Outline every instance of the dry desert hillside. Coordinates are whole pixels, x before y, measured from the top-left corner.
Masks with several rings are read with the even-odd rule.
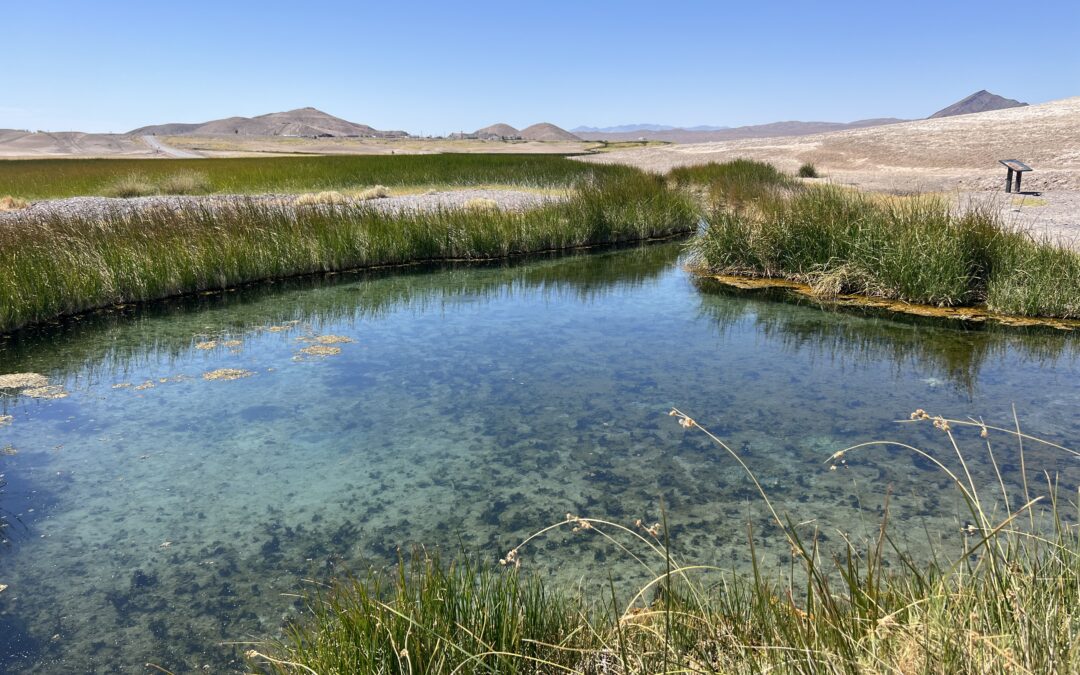
[[[997,190],[1003,185],[1004,171],[996,160],[1015,158],[1029,163],[1036,171],[1024,177],[1025,190],[1080,190],[1080,96],[1031,106],[797,137],[752,139],[635,149],[588,157],[587,161],[624,163],[662,172],[675,166],[727,160],[742,157],[772,162],[782,169],[793,171],[806,161],[815,164],[819,171],[833,181],[887,191],[944,190]]]

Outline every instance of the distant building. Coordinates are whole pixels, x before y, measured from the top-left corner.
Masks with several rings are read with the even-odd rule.
[[[506,136],[488,132],[483,132],[471,135],[482,140],[495,141],[501,141],[522,140],[521,135],[512,135]]]

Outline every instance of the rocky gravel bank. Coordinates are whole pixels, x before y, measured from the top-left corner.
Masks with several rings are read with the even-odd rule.
[[[260,195],[159,196],[128,198],[80,197],[37,201],[22,209],[0,212],[0,222],[40,222],[58,217],[96,220],[107,216],[129,215],[145,211],[160,210],[179,211],[192,208],[217,208],[247,204],[255,204],[296,209],[313,208],[294,204],[301,195],[264,194]],[[464,208],[475,200],[491,200],[499,209],[520,211],[536,207],[560,198],[554,196],[517,190],[477,189],[457,190],[404,195],[364,200],[345,197],[342,203],[359,204],[382,210],[432,211],[442,208]]]

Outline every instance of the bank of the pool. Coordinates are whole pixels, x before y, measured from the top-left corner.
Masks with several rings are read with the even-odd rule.
[[[211,208],[196,204],[175,210],[161,209],[111,215],[93,219],[56,217],[32,222],[15,220],[0,224],[0,332],[8,332],[38,322],[102,307],[233,287],[251,282],[316,273],[430,261],[485,259],[640,241],[692,232],[699,214],[691,200],[660,177],[640,172],[622,172],[617,175],[595,175],[578,183],[570,197],[519,212],[476,203],[462,208],[384,211],[362,203],[317,205],[301,208],[246,200]]]
[[[842,533],[843,545],[831,548],[816,523],[780,513],[744,458],[679,410],[671,412],[685,429],[706,433],[752,479],[754,497],[772,515],[771,537],[764,537],[748,524],[747,543],[753,563],[751,574],[738,574],[718,564],[686,562],[675,552],[666,521],[623,523],[571,514],[526,538],[499,560],[501,567],[464,557],[446,566],[436,553],[418,549],[411,564],[337,581],[309,595],[305,616],[287,627],[282,637],[249,647],[245,654],[254,668],[282,674],[347,672],[424,673],[763,673],[957,672],[961,673],[1075,672],[1080,625],[1080,542],[1072,508],[1052,480],[1010,500],[1002,482],[1003,503],[992,505],[994,489],[949,468],[951,450],[963,461],[982,451],[959,440],[963,426],[1010,449],[1046,443],[1021,431],[970,420],[950,419],[917,410],[910,420],[941,432],[941,448],[924,449],[886,441],[860,444],[834,453],[828,460],[835,470],[845,470],[849,455],[871,453],[881,447],[908,452],[933,464],[964,499],[963,543],[956,553],[938,550],[930,563],[911,558],[893,539],[888,498],[881,509],[878,535],[862,542]],[[542,541],[556,532],[609,541],[613,555],[625,555],[646,569],[649,580],[641,587],[619,588],[610,575],[599,592],[560,586],[527,571],[533,556],[546,554]],[[770,575],[758,565],[759,547],[778,546],[791,550],[787,575]],[[1075,452],[1049,443],[1067,456]]]
[[[983,205],[958,210],[941,198],[927,194],[905,197],[870,194],[834,185],[806,185],[760,162],[740,161],[671,171],[674,183],[698,187],[706,204],[707,228],[695,239],[693,270],[707,276],[738,276],[786,280],[804,284],[818,297],[854,295],[946,308],[971,308],[999,315],[1069,319],[1080,319],[1080,253],[1005,226],[997,212]]]

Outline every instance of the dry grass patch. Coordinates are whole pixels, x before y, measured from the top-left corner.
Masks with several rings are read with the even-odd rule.
[[[307,193],[299,196],[293,200],[293,205],[297,207],[329,205],[341,205],[349,202],[349,198],[345,195],[336,191],[326,191],[315,193]]]
[[[105,186],[101,191],[105,197],[126,198],[149,196],[156,194],[158,190],[156,186],[146,178],[135,173],[131,173],[115,180]]]
[[[1049,202],[1045,199],[1027,196],[1023,196],[1019,197],[1012,198],[1012,205],[1020,207],[1042,207],[1047,206]]]
[[[475,198],[471,198],[464,203],[462,208],[469,210],[486,211],[498,210],[499,206],[496,200],[488,198],[479,197]]]
[[[363,200],[370,200],[391,197],[391,192],[387,187],[379,185],[352,193],[356,199]]]
[[[212,188],[211,182],[206,174],[193,171],[184,171],[163,177],[158,184],[161,192],[170,195],[180,195],[203,194],[210,192]]]
[[[0,211],[10,211],[19,210],[27,208],[30,204],[26,200],[17,198],[10,196],[0,197]]]

